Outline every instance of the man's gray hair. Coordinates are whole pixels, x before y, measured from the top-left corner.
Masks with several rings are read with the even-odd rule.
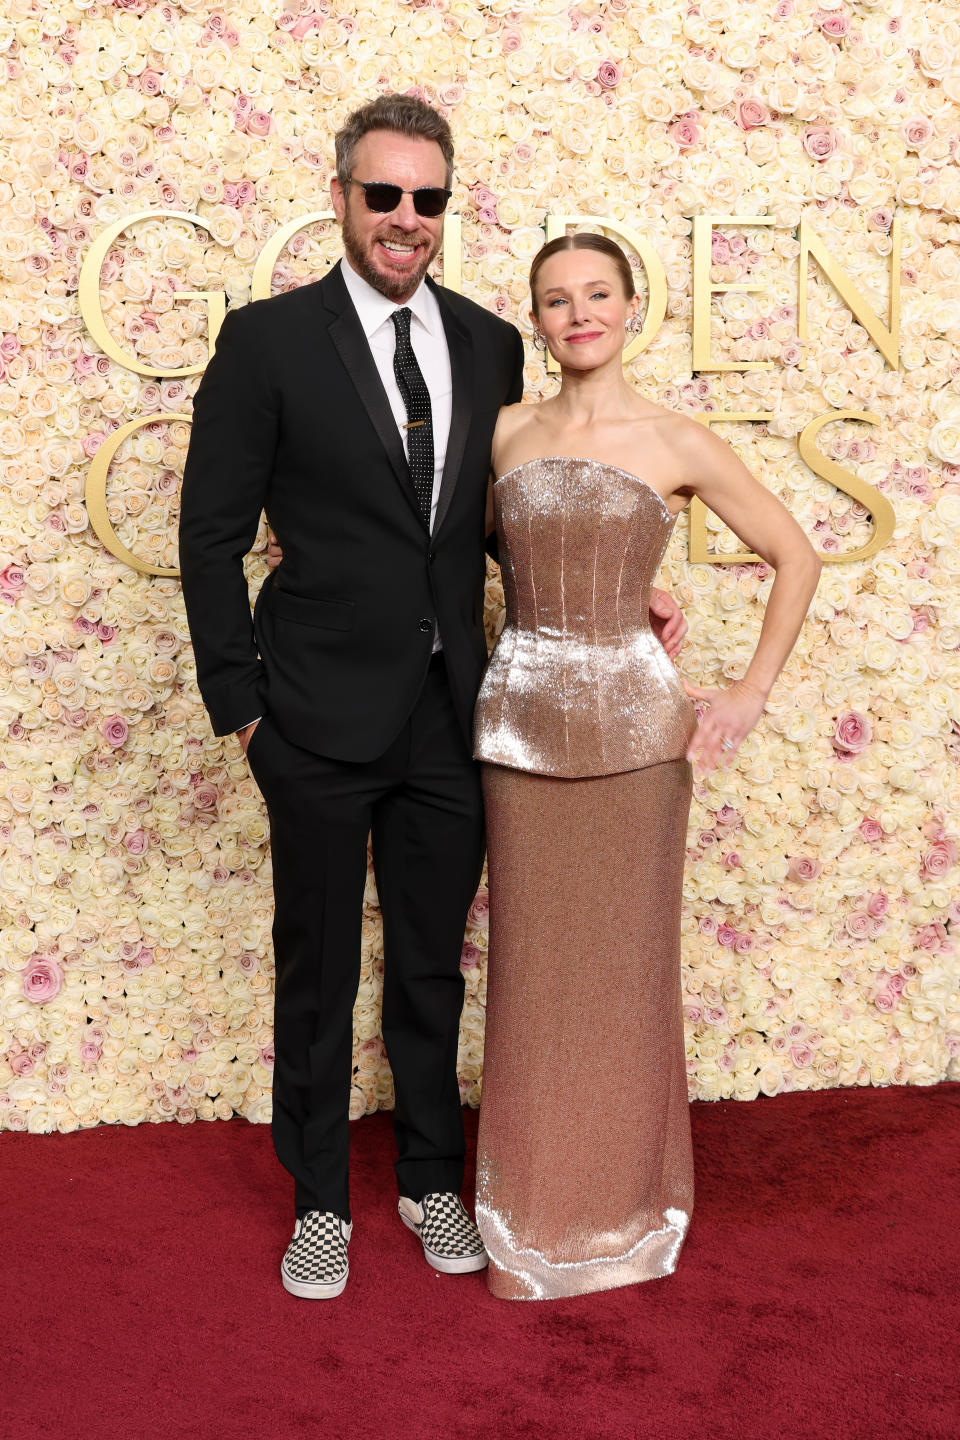
[[[356,146],[365,135],[374,131],[388,131],[415,138],[421,138],[438,143],[446,164],[446,188],[452,187],[454,151],[452,132],[446,119],[435,109],[416,97],[398,93],[389,93],[380,96],[351,113],[335,137],[336,171],[340,183],[345,187],[351,176]],[[388,179],[377,175],[376,179]]]

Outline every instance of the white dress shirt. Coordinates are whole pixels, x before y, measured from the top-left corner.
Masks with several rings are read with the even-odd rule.
[[[408,457],[407,411],[394,371],[396,333],[391,317],[397,309],[406,308],[411,312],[411,344],[430,396],[434,447],[434,477],[431,511],[431,531],[434,524],[449,434],[452,409],[452,382],[450,360],[439,303],[423,281],[405,306],[396,305],[357,274],[345,256],[341,266],[343,279],[355,308],[382,381]]]

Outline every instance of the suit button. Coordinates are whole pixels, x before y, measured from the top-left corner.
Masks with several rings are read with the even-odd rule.
[[[434,563],[436,558],[436,554],[434,551],[430,551],[427,558],[429,563]]]
[[[432,622],[426,618],[421,618],[418,625],[419,630],[424,633],[429,632],[432,628]]]

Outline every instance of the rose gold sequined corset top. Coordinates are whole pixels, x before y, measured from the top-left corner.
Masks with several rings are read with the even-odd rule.
[[[479,760],[527,771],[570,778],[620,773],[683,757],[695,726],[694,710],[671,663],[649,626],[649,591],[670,536],[674,520],[658,493],[639,477],[618,467],[587,459],[550,457],[526,462],[498,478],[494,491],[507,620],[486,672],[476,708],[475,755]]]

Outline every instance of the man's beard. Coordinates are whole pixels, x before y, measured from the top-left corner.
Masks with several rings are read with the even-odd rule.
[[[380,239],[395,240],[399,243],[421,243],[427,246],[423,259],[416,269],[399,276],[385,274],[375,267],[363,249],[361,239],[353,225],[348,205],[342,224],[342,236],[344,248],[351,265],[361,277],[376,290],[394,303],[400,303],[412,296],[440,248],[441,240],[439,235],[431,248],[430,236],[423,232],[413,235],[399,231],[387,232],[377,236],[373,243]]]

